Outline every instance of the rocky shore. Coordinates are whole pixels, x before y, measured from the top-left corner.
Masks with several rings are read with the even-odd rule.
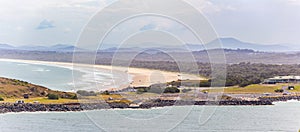
[[[276,102],[283,101],[294,100],[298,100],[299,101],[300,100],[300,96],[293,95],[291,96],[281,96],[269,97],[267,96],[258,98],[259,100],[266,101]]]
[[[40,112],[57,111],[61,112],[76,111],[93,110],[102,109],[127,108],[130,108],[128,104],[122,103],[80,103],[60,104],[36,104],[26,103],[22,104],[12,103],[4,103],[0,104],[0,113],[17,112]]]
[[[232,100],[214,101],[183,101],[165,100],[159,100],[159,99],[154,101],[148,102],[144,102],[146,103],[141,104],[139,108],[149,108],[156,107],[173,106],[177,106],[194,105],[272,105],[272,101],[266,100],[251,101],[245,100]]]
[[[0,113],[17,112],[35,112],[58,111],[62,112],[73,111],[95,110],[100,109],[113,109],[118,108],[122,109],[127,108],[136,108],[147,109],[156,107],[173,106],[197,105],[271,105],[274,103],[273,102],[293,100],[300,100],[300,96],[279,96],[277,97],[261,97],[257,99],[259,100],[238,100],[236,99],[216,101],[197,101],[167,100],[163,100],[159,99],[151,100],[144,102],[137,106],[133,107],[129,104],[123,103],[109,103],[105,102],[97,103],[80,103],[58,104],[42,104],[20,103],[4,103],[0,104]]]

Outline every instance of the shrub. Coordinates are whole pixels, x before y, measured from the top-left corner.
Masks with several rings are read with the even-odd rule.
[[[147,92],[148,92],[149,88],[150,87],[136,87],[133,89],[137,89],[137,92],[135,93],[140,94]]]
[[[0,97],[0,101],[4,101],[4,98]]]
[[[238,85],[241,87],[245,87],[251,84],[252,83],[248,82],[244,81],[246,82],[242,82]]]
[[[100,94],[106,95],[110,95],[109,91],[105,90],[107,91],[105,91]]]
[[[77,95],[75,94],[69,99],[78,99]]]
[[[164,91],[164,93],[179,93],[180,91],[178,88],[174,87],[167,87]]]
[[[221,98],[223,100],[232,100],[232,97],[228,95],[222,95]]]
[[[76,92],[78,93],[76,94],[78,94],[82,96],[96,96],[97,95],[94,91],[90,91],[80,90]]]
[[[276,91],[274,92],[281,93],[285,91],[282,89],[277,89],[273,91]]]
[[[164,90],[165,89],[159,86],[151,86],[149,90],[148,91],[148,92],[160,94],[163,93]]]
[[[48,97],[48,99],[54,100],[58,100],[59,98],[59,96],[55,94],[49,94]]]
[[[138,88],[136,93],[139,94],[144,94],[142,93],[147,92],[147,90],[142,88],[139,89]]]

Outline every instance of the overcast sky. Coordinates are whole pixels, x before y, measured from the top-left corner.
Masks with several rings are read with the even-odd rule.
[[[115,0],[28,0],[24,1],[20,0],[0,0],[0,42],[17,46],[24,45],[44,45],[67,44],[75,44],[83,27],[87,24],[91,17],[103,8]],[[214,0],[186,0],[202,11],[203,15],[205,15],[215,29],[217,33],[220,37],[234,37],[244,41],[267,44],[282,43],[300,44],[300,0]],[[188,37],[183,28],[179,28],[173,23],[144,18],[144,19],[135,20],[134,26],[142,30],[154,29],[167,30],[179,33]],[[128,29],[133,25],[131,22],[131,26],[123,26]],[[163,3],[166,4],[173,4],[171,3]]]

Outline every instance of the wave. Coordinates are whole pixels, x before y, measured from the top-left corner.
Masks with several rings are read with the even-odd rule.
[[[52,71],[48,69],[38,68],[39,69],[35,69],[31,71],[38,72],[47,72]]]

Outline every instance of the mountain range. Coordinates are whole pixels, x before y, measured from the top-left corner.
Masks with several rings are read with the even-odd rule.
[[[5,50],[18,50],[35,51],[48,51],[65,52],[71,52],[75,50],[76,49],[78,51],[83,51],[84,49],[76,47],[76,46],[61,44],[59,44],[51,46],[32,46],[28,45],[26,46],[22,46],[16,47],[11,45],[5,44],[0,44],[0,49]]]
[[[285,52],[296,51],[300,51],[300,44],[299,46],[290,44],[261,44],[246,42],[241,41],[235,38],[220,38],[212,41],[204,45],[202,44],[187,44],[180,46],[157,47],[147,48],[131,47],[133,48],[119,48],[119,49],[114,47],[103,50],[103,51],[110,52],[122,51],[126,52],[135,51],[144,51],[146,50],[147,52],[162,51],[177,52],[190,50],[193,51],[198,51],[212,49],[218,48],[227,49],[231,49],[235,50],[240,49],[248,49],[256,51],[273,52]],[[223,47],[218,47],[219,41],[222,46]],[[147,45],[152,45],[148,43]]]
[[[200,44],[188,44],[180,46],[167,46],[147,48],[137,47],[123,48],[119,48],[113,47],[102,50],[101,51],[109,52],[124,51],[122,52],[140,51],[144,51],[146,50],[150,52],[151,51],[158,51],[156,50],[165,51],[172,51],[170,52],[182,51],[188,48],[189,50],[196,51],[204,50],[209,49],[213,49],[207,47],[215,47],[214,45],[219,44],[217,43],[221,42],[222,46],[217,48],[230,49],[250,49],[255,51],[276,52],[300,51],[300,46],[293,45],[289,44],[271,44],[273,45],[265,44],[261,44],[246,42],[241,41],[235,38],[221,38],[214,40],[204,45]],[[18,47],[7,44],[0,44],[0,49],[5,50],[16,50],[37,51],[48,51],[67,52],[71,52],[75,50],[80,51],[86,51],[88,50],[71,45],[59,44],[51,46],[20,46]]]
[[[261,44],[246,42],[244,42],[234,38],[221,38],[212,41],[205,46],[206,47],[214,47],[214,45],[216,45],[220,42],[222,45],[223,46],[219,48],[228,49],[249,49],[257,51],[278,52],[293,51],[300,49],[289,47],[293,45],[289,44],[270,44],[272,45],[266,44]],[[194,50],[204,50],[204,46],[203,45],[195,44],[187,44],[187,47]],[[288,45],[290,46],[287,46]]]

